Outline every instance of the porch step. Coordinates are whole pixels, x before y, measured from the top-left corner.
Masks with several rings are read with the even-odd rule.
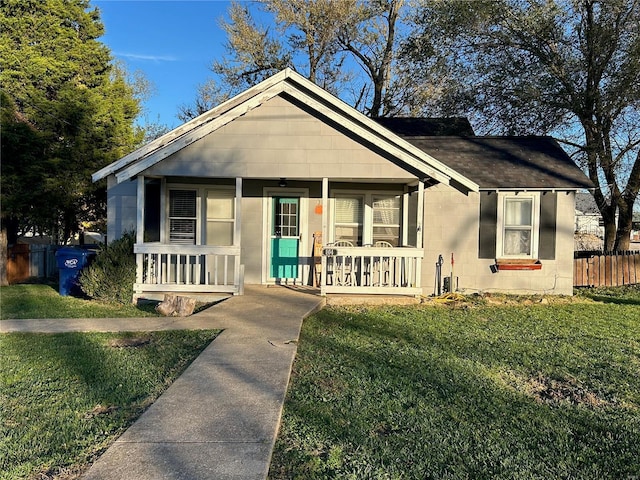
[[[403,295],[351,295],[329,294],[326,297],[326,305],[336,306],[359,305],[412,305],[421,303],[420,297]]]

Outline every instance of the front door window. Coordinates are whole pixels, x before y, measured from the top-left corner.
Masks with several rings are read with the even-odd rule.
[[[299,210],[300,198],[273,197],[272,204],[271,259],[270,273],[271,277],[277,279],[298,279],[299,249]]]

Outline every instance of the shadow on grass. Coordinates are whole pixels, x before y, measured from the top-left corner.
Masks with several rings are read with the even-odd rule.
[[[582,295],[583,296],[597,302],[614,304],[625,305],[640,305],[640,299],[623,297],[612,296],[593,294],[587,293]]]
[[[52,475],[69,465],[86,464],[107,447],[109,442],[128,427],[168,386],[211,341],[217,333],[212,331],[177,332],[36,334],[32,333],[8,333],[1,336],[3,365],[2,376],[7,379],[2,388],[8,402],[1,408],[8,414],[3,420],[14,425],[4,444],[6,456],[0,452],[0,471],[25,468],[25,465],[34,465],[34,475],[42,465],[55,465]],[[122,339],[137,340],[129,343]]]
[[[0,316],[3,319],[45,318],[68,318],[89,317],[93,318],[106,317],[127,317],[158,316],[151,305],[139,307],[132,305],[113,304],[71,296],[61,296],[52,285],[21,284],[1,287],[0,292],[2,300],[2,309]]]
[[[578,295],[598,302],[625,305],[640,305],[640,284],[615,287],[606,287],[583,288],[577,289]]]
[[[480,355],[473,352],[484,339],[481,335],[464,335],[464,328],[441,320],[435,325],[423,325],[413,329],[403,328],[400,310],[382,319],[363,313],[325,310],[306,321],[294,369],[294,376],[285,407],[281,433],[277,443],[270,478],[379,478],[614,478],[622,478],[639,473],[635,459],[640,453],[640,441],[634,433],[640,424],[634,413],[587,408],[568,404],[549,405],[541,403],[501,379],[499,374],[526,369],[507,352],[516,345],[500,339]],[[551,352],[549,361],[558,360]]]

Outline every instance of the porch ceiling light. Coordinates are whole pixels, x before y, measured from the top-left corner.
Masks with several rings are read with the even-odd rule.
[[[288,184],[286,178],[281,178],[279,182],[279,187],[284,188],[285,186],[286,188]]]

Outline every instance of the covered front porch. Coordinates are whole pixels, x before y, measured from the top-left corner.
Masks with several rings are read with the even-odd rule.
[[[164,292],[242,294],[245,284],[275,284],[317,287],[322,295],[335,294],[364,295],[376,294],[417,296],[421,294],[421,267],[424,253],[422,231],[424,183],[418,180],[399,179],[383,185],[360,181],[343,182],[326,177],[315,180],[277,179],[179,179],[146,177],[137,176],[136,252],[137,274],[134,290],[137,297]],[[193,207],[185,206],[186,199],[192,199]],[[150,212],[153,204],[158,204],[157,212]],[[190,197],[183,192],[196,192]]]

